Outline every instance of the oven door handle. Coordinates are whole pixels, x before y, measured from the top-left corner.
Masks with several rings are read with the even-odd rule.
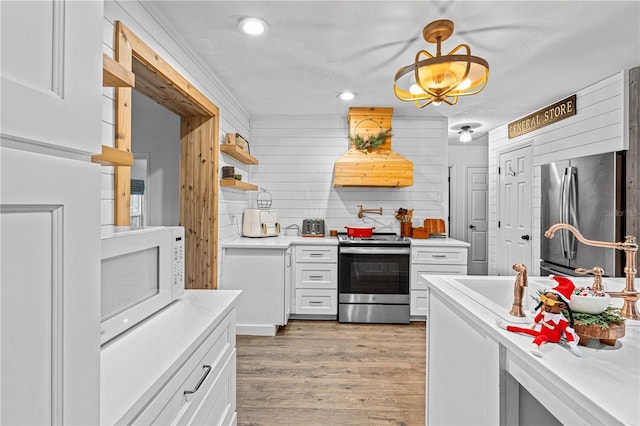
[[[388,254],[399,255],[410,254],[410,248],[389,248],[367,247],[368,248],[360,247],[347,247],[341,248],[339,250],[341,254]]]

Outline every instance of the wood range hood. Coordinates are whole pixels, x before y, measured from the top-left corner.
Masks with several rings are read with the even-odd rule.
[[[405,187],[413,185],[413,163],[391,149],[391,136],[376,150],[368,152],[359,150],[351,143],[347,152],[335,162],[334,171],[334,187]],[[358,107],[349,109],[348,119],[350,136],[357,134],[364,137],[377,134],[382,130],[392,129],[391,123],[393,112],[393,108],[378,108]]]

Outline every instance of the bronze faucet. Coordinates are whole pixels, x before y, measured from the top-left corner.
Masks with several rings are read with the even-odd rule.
[[[516,263],[512,266],[513,270],[517,272],[517,276],[514,285],[514,298],[511,310],[510,310],[509,314],[513,316],[520,317],[525,317],[522,304],[524,293],[524,287],[527,287],[528,285],[527,269],[525,265],[521,263]]]
[[[624,302],[621,311],[621,315],[626,318],[636,320],[640,320],[636,303],[640,298],[640,293],[634,289],[634,280],[637,272],[636,265],[636,255],[638,251],[638,244],[635,236],[627,235],[624,242],[604,242],[585,239],[578,230],[571,225],[564,223],[557,223],[550,227],[544,234],[546,238],[553,238],[555,232],[559,229],[565,229],[569,231],[582,243],[589,246],[618,249],[625,252],[625,265],[624,270],[626,279],[624,291],[620,292],[605,292],[612,297],[623,298]]]
[[[579,274],[584,275],[589,273],[594,275],[594,282],[591,288],[595,291],[605,291],[602,282],[602,277],[604,274],[604,269],[598,266],[596,266],[588,270],[584,268],[578,268],[574,271]]]
[[[358,216],[358,218],[363,218],[364,213],[375,213],[381,215],[383,215],[383,208],[381,207],[378,209],[363,209],[363,207],[362,205],[358,205],[359,209]]]

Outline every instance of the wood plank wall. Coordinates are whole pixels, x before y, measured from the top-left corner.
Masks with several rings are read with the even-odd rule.
[[[541,182],[541,165],[550,162],[602,153],[624,150],[628,148],[627,114],[628,86],[627,71],[622,71],[577,92],[576,115],[533,132],[508,140],[508,125],[505,124],[489,132],[489,275],[497,275],[497,246],[498,230],[497,226],[498,198],[498,176],[497,171],[500,152],[516,148],[532,141],[534,153],[534,164],[532,216],[532,259],[528,262],[534,266],[529,269],[531,275],[538,275],[540,258]],[[572,93],[557,96],[560,100]]]
[[[195,55],[190,52],[188,47],[181,44],[167,33],[155,18],[151,18],[138,2],[116,1],[105,2],[103,28],[103,52],[113,57],[114,51],[114,21],[121,20],[157,52],[206,96],[220,108],[219,139],[223,144],[225,132],[231,132],[250,135],[250,115],[240,104],[208,70],[200,63]],[[108,228],[114,224],[114,208],[113,167],[102,167],[101,216],[101,225]],[[248,203],[248,194],[239,192],[231,194],[221,191],[220,204],[222,237],[233,228],[227,210],[242,212]],[[114,128],[114,88],[103,88],[102,145],[114,146],[115,133]],[[226,164],[226,159],[221,158],[221,166]],[[226,204],[230,202],[228,210]]]
[[[421,119],[394,117],[392,124],[393,132],[392,149],[414,163],[414,185],[406,188],[333,188],[333,170],[335,161],[348,150],[348,133],[346,108],[344,116],[308,117],[260,117],[252,120],[251,153],[260,160],[260,165],[251,167],[251,182],[267,189],[272,195],[274,208],[279,210],[282,228],[291,225],[300,225],[303,218],[324,218],[328,227],[344,231],[344,226],[363,223],[357,218],[358,204],[368,208],[383,208],[383,216],[370,214],[367,222],[381,232],[399,232],[399,222],[394,218],[395,212],[399,207],[415,209],[413,217],[421,222],[424,218],[445,218],[448,212],[447,191],[447,122],[443,119]],[[251,197],[251,206],[255,207],[256,192]]]

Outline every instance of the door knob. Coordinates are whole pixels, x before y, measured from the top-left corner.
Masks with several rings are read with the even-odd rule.
[[[472,224],[473,225],[469,225],[469,229],[475,229],[476,227],[476,226]]]
[[[528,235],[523,235],[520,237],[524,240],[530,240],[530,236]]]

